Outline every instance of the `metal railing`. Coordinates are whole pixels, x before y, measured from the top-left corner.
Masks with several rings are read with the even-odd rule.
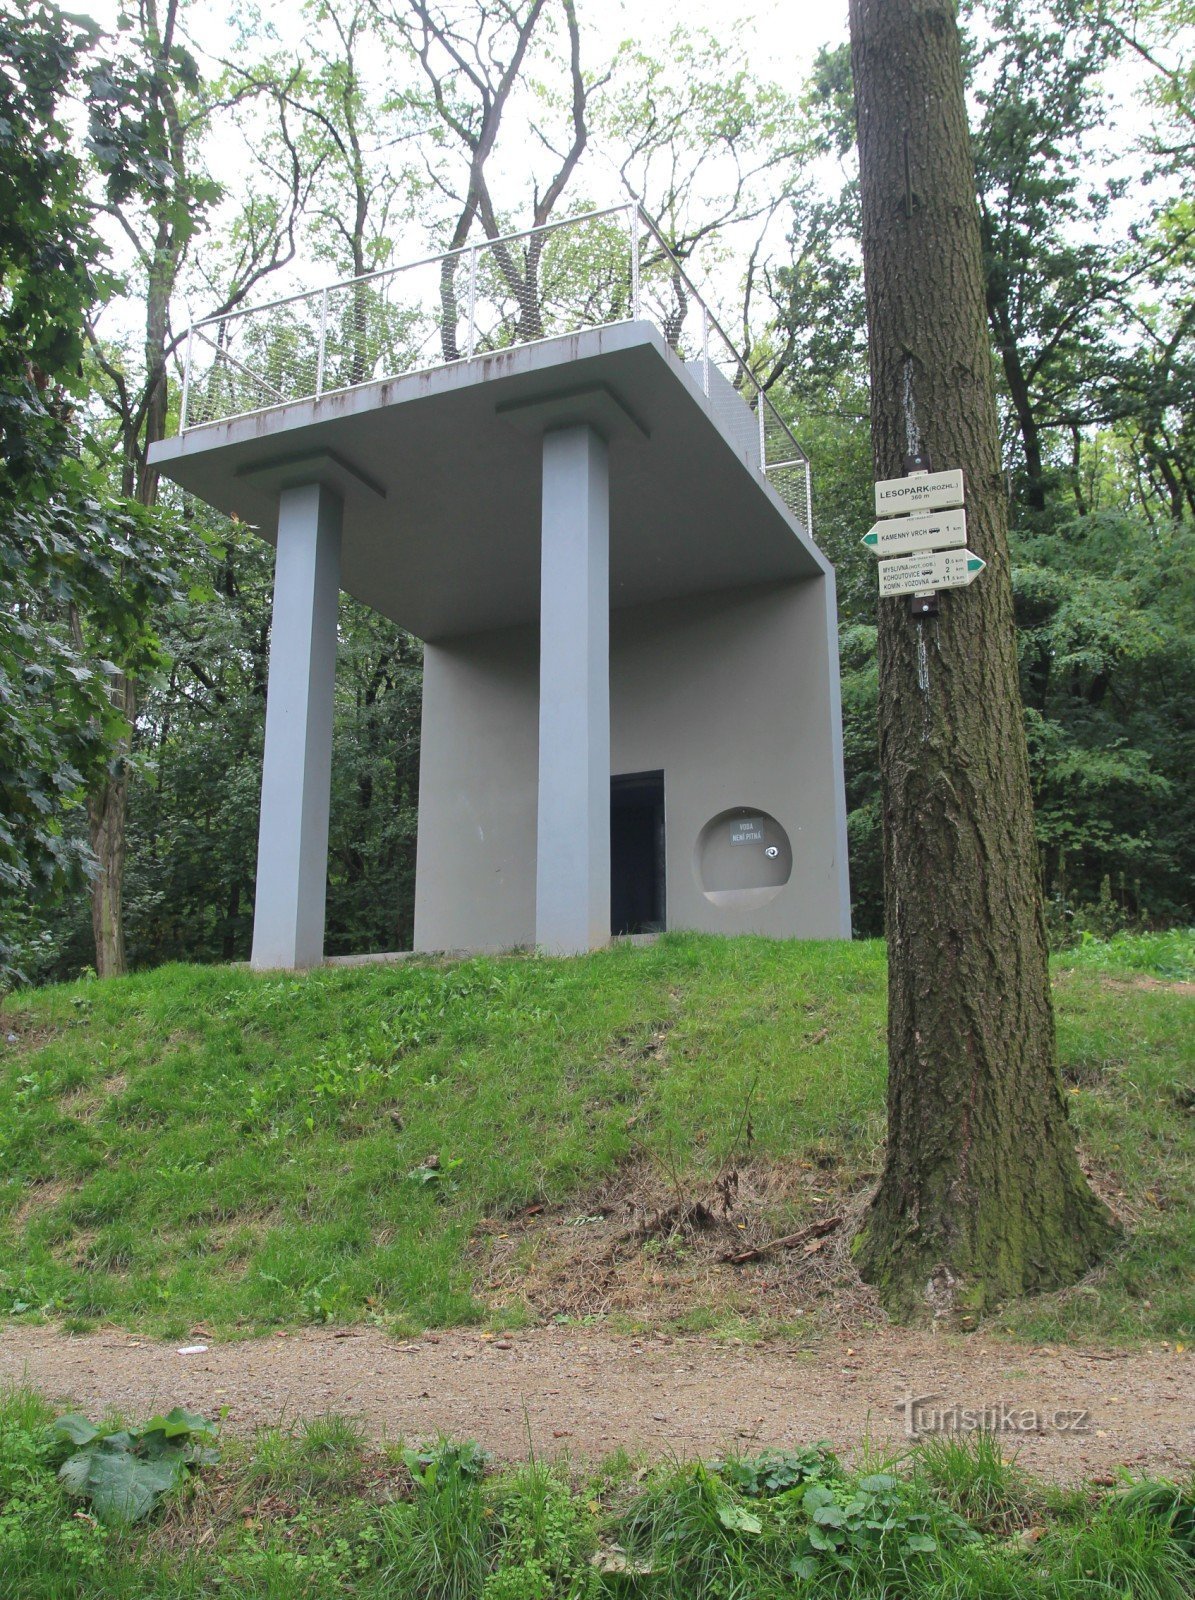
[[[809,460],[646,213],[632,202],[461,249],[194,323],[186,335],[179,433],[224,420],[596,327],[643,319],[655,324],[698,382],[722,428],[749,464],[766,476],[790,510],[812,532]]]

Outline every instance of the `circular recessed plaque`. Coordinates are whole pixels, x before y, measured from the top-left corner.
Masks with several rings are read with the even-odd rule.
[[[758,809],[744,806],[723,811],[708,821],[699,833],[694,852],[694,871],[701,890],[712,905],[748,911],[767,904],[780,892],[792,874],[792,851],[786,832],[773,816]]]

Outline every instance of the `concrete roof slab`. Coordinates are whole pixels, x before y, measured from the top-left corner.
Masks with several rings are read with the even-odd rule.
[[[592,329],[197,428],[153,447],[152,458],[167,478],[275,540],[279,487],[300,481],[309,459],[313,476],[331,475],[346,501],[341,580],[345,590],[421,638],[433,640],[536,620],[538,612],[541,449],[538,432],[511,427],[511,408],[543,407],[544,425],[576,408],[581,390],[599,392],[611,442],[611,601],[613,608],[749,584],[816,576],[830,570],[825,559],[758,470],[738,437],[655,327],[639,321]]]

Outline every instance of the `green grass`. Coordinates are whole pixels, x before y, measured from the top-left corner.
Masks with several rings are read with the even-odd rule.
[[[1089,944],[1055,959],[1054,974],[1059,1058],[1074,1120],[1084,1148],[1128,1226],[1125,1241],[1102,1270],[1076,1288],[1015,1306],[1004,1323],[1031,1339],[1082,1340],[1105,1337],[1191,1340],[1195,1332],[1195,996],[1179,987],[1195,978],[1195,941],[1189,933],[1116,938],[1107,945]]]
[[[99,1526],[59,1487],[49,1411],[33,1394],[0,1393],[0,1570],[7,1600],[207,1600],[226,1595],[255,1600],[695,1600],[1188,1600],[1195,1584],[1195,1485],[1125,1479],[1112,1487],[1053,1490],[1018,1471],[985,1436],[916,1448],[905,1457],[847,1468],[824,1447],[713,1463],[671,1461],[647,1468],[622,1456],[595,1469],[538,1461],[490,1472],[476,1446],[441,1442],[422,1451],[368,1444],[353,1425],[331,1417],[296,1434],[266,1431],[250,1444],[227,1443],[219,1465],[201,1467],[150,1520],[124,1532]]]
[[[512,957],[257,976],[239,968],[173,966],[110,983],[84,982],[9,997],[0,1041],[0,1315],[53,1316],[77,1327],[103,1318],[174,1338],[198,1321],[219,1334],[312,1320],[370,1318],[420,1327],[526,1315],[517,1298],[494,1314],[476,1300],[467,1249],[477,1223],[537,1204],[571,1204],[628,1163],[654,1164],[688,1184],[719,1169],[750,1106],[753,1161],[815,1162],[844,1190],[875,1175],[884,1122],[884,956],[880,943],[799,944],[679,935],[570,961]],[[1036,1337],[1190,1338],[1195,1325],[1195,1118],[1191,1115],[1193,1000],[1175,982],[1195,966],[1190,934],[1083,947],[1055,963],[1061,1058],[1078,1132],[1135,1225],[1125,1248],[1095,1280],[1068,1294],[1009,1311],[1001,1323]]]

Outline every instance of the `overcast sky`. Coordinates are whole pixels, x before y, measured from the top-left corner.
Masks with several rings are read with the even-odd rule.
[[[649,45],[663,40],[678,23],[707,28],[722,40],[739,42],[752,58],[755,72],[796,90],[819,45],[846,37],[848,0],[714,0],[579,0],[578,8],[584,27],[593,29],[611,46],[631,37]],[[189,0],[185,8],[186,29],[201,45],[210,41],[218,49],[226,37],[225,23],[228,7],[224,0]],[[294,0],[260,0],[260,13],[286,34],[300,10]],[[119,0],[84,0],[68,9],[91,15],[105,27],[114,27]]]
[[[706,28],[725,41],[736,40],[748,52],[756,72],[794,92],[800,85],[820,45],[843,40],[847,32],[847,0],[725,0],[620,0],[580,0],[580,14],[615,40],[638,35],[646,40],[663,38],[677,23]]]

